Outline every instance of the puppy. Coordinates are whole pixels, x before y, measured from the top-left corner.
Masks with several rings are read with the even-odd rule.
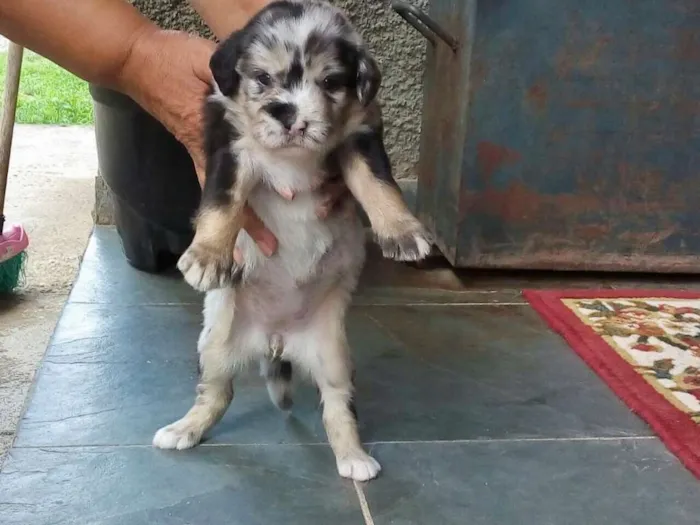
[[[157,431],[154,446],[169,449],[187,449],[199,443],[204,433],[219,421],[232,400],[234,376],[245,363],[260,361],[272,401],[283,410],[291,406],[292,365],[317,383],[323,406],[323,420],[340,476],[362,481],[376,477],[381,466],[365,452],[359,438],[353,396],[353,369],[344,326],[345,315],[365,259],[363,228],[350,198],[324,221],[316,216],[319,199],[313,190],[323,181],[342,176],[355,199],[365,211],[385,256],[401,260],[420,260],[428,254],[432,243],[422,225],[408,210],[395,183],[384,146],[381,115],[375,98],[381,82],[379,69],[343,12],[325,2],[288,0],[271,3],[240,30],[221,43],[209,63],[215,80],[205,104],[207,176],[192,243],[177,264],[189,285],[205,292],[204,325],[198,344],[200,375],[195,404],[182,419]],[[268,259],[242,228],[242,209],[247,202],[279,240],[277,252]],[[238,266],[233,259],[234,247],[240,251],[244,264]],[[292,201],[281,198],[280,193],[294,193]]]

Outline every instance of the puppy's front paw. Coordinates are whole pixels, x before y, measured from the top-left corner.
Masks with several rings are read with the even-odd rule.
[[[242,268],[233,259],[233,253],[226,253],[226,247],[222,250],[199,244],[192,244],[179,259],[177,266],[183,275],[187,283],[195,289],[204,292],[214,289],[233,286],[240,281],[242,274]]]
[[[398,232],[390,236],[376,235],[377,241],[385,257],[399,261],[419,261],[423,259],[430,253],[432,245],[432,240],[430,236],[420,224],[414,224],[406,228],[401,228]]]
[[[202,434],[202,429],[197,425],[190,424],[185,418],[158,430],[153,439],[153,446],[162,449],[173,449],[182,450],[191,448],[198,444],[201,440]]]
[[[342,457],[337,458],[337,468],[341,477],[352,479],[356,481],[367,481],[375,478],[381,470],[381,466],[377,461],[362,450],[358,450],[350,453]]]

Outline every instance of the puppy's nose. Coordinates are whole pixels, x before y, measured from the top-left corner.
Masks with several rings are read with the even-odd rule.
[[[280,102],[273,102],[265,106],[265,111],[278,121],[289,131],[296,122],[297,111],[295,106],[292,104]]]

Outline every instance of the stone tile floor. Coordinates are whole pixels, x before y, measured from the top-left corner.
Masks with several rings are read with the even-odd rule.
[[[149,446],[155,429],[183,415],[192,402],[197,375],[195,345],[200,319],[200,298],[174,276],[154,276],[136,272],[125,263],[115,231],[98,227],[91,240],[78,279],[51,342],[15,442],[0,476],[0,523],[4,525],[86,525],[329,524],[499,524],[696,524],[700,515],[700,485],[649,431],[539,318],[519,296],[522,286],[572,287],[653,286],[699,286],[683,278],[652,283],[639,276],[624,279],[597,276],[525,274],[519,276],[472,272],[460,276],[441,268],[422,271],[373,259],[349,317],[349,333],[358,367],[358,403],[362,437],[385,468],[377,481],[358,485],[338,478],[322,427],[314,388],[300,384],[292,414],[286,417],[271,406],[262,383],[253,372],[239,382],[231,409],[202,445],[187,452],[163,452]]]

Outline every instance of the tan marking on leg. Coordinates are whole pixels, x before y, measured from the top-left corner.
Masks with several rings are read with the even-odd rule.
[[[353,154],[346,165],[344,172],[345,180],[350,190],[362,207],[370,220],[371,226],[383,251],[385,256],[400,260],[421,260],[430,252],[431,242],[427,233],[422,225],[407,207],[399,190],[376,177],[365,160],[358,154]]]
[[[315,346],[317,353],[314,363],[311,367],[311,373],[319,388],[323,404],[323,420],[329,442],[336,458],[338,471],[341,476],[360,481],[366,481],[375,477],[381,469],[380,464],[364,451],[360,439],[356,420],[350,408],[353,395],[352,372],[353,367],[350,356],[350,351],[345,332],[344,319],[348,301],[348,292],[340,289],[330,294],[316,314],[312,324],[318,335]]]
[[[401,195],[397,189],[378,179],[370,169],[367,163],[358,155],[354,155],[348,165],[345,176],[348,187],[363,208],[377,234],[389,237],[396,233],[402,222],[414,220]]]
[[[178,267],[189,284],[197,290],[205,291],[234,284],[242,269],[234,262],[233,253],[237,237],[243,226],[245,204],[257,181],[249,169],[240,170],[239,177],[230,192],[231,198],[230,204],[225,206],[203,205],[195,220],[195,233],[193,242],[178,262]]]
[[[198,444],[205,433],[221,419],[233,399],[233,380],[235,367],[234,358],[226,337],[222,337],[222,333],[210,332],[200,344],[200,359],[201,377],[196,389],[197,394],[194,404],[184,417],[177,421],[158,430],[153,439],[153,445],[159,448],[180,450],[190,448]]]

